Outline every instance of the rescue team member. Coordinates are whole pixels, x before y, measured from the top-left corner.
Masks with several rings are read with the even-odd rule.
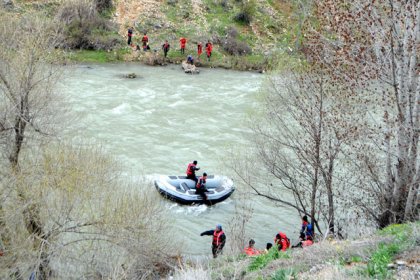
[[[197,45],[197,51],[198,57],[198,61],[200,61],[200,57],[203,51],[203,47],[201,42],[200,41]]]
[[[312,224],[308,222],[308,218],[306,215],[302,217],[302,225],[300,233],[304,233],[305,235],[305,240],[308,239],[312,240],[314,239],[314,235],[313,226]]]
[[[200,177],[196,185],[196,194],[198,194],[203,197],[203,200],[207,200],[207,196],[206,194],[207,190],[206,186],[207,172],[206,174],[204,171],[203,176]]]
[[[195,159],[193,162],[188,164],[186,172],[187,177],[185,178],[195,181],[195,185],[197,185],[198,181],[197,177],[196,176],[195,171],[199,170],[201,168],[197,167],[197,162]]]
[[[170,45],[166,39],[165,42],[162,46],[162,48],[164,52],[164,56],[166,59],[167,55],[167,54],[170,48]],[[187,171],[187,175],[188,177],[188,173]]]
[[[279,251],[286,251],[290,246],[290,239],[288,238],[287,237],[285,233],[281,232],[279,232],[275,237],[274,242],[277,246]]]
[[[254,248],[255,242],[252,238],[250,241],[249,239],[249,246],[244,249],[245,254],[249,256],[253,256],[261,254],[262,253],[258,250]]]
[[[147,35],[148,34],[144,33],[144,37],[143,35],[141,42],[142,40],[143,51],[146,51],[147,49],[149,40]]]
[[[212,52],[213,47],[209,39],[208,41],[205,46],[206,46],[206,52],[208,60],[209,62],[210,60],[210,59]]]
[[[185,52],[185,50],[187,39],[183,37],[180,39],[180,44],[181,54],[184,54]]]
[[[213,236],[212,245],[212,253],[214,258],[217,258],[218,255],[221,254],[226,241],[226,237],[222,229],[222,225],[218,224],[215,230],[212,230],[206,231],[200,234],[200,236],[208,235],[212,235]]]
[[[128,45],[131,45],[133,33],[133,27],[129,27],[128,30],[128,42],[127,40]]]
[[[313,245],[313,241],[311,237],[307,236],[303,233],[301,231],[299,240],[300,240],[298,244],[292,246],[292,248],[303,247],[307,247]]]

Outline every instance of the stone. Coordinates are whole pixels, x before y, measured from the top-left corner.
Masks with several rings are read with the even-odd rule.
[[[126,74],[124,77],[129,79],[133,79],[137,77],[138,76],[134,73],[128,73],[130,74]]]
[[[13,9],[14,7],[14,2],[11,0],[1,0],[1,5],[2,3],[3,8],[8,9]]]
[[[399,266],[406,266],[407,264],[407,262],[401,260],[397,260],[395,263]]]
[[[396,267],[397,266],[393,263],[391,263],[387,265],[387,268],[390,269],[395,269]]]

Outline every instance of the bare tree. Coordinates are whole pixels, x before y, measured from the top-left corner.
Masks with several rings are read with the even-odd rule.
[[[354,140],[357,136],[357,122],[351,122],[354,113],[350,103],[345,98],[352,94],[348,87],[337,84],[320,70],[308,68],[298,74],[291,74],[273,75],[270,79],[263,102],[263,112],[255,121],[253,127],[255,138],[255,146],[258,157],[257,163],[253,167],[233,166],[237,173],[247,185],[251,187],[256,194],[278,202],[285,206],[294,208],[302,215],[309,215],[320,232],[322,231],[318,221],[321,220],[328,225],[328,231],[334,233],[335,229],[336,194],[347,180],[346,176],[337,171],[341,166],[340,157],[344,145]],[[264,167],[264,172],[259,175],[268,178],[264,183],[265,187],[248,175],[244,174],[243,170],[251,169],[258,170]]]
[[[0,264],[0,278],[7,278],[14,274],[18,278],[28,278],[29,274],[34,273],[38,279],[59,278],[64,279],[73,277],[82,278],[92,278],[96,277],[121,279],[124,274],[129,279],[152,277],[172,269],[175,263],[176,247],[170,236],[170,224],[162,208],[156,201],[157,197],[143,191],[145,182],[129,182],[122,178],[118,170],[118,165],[111,159],[103,155],[99,148],[81,149],[61,144],[56,146],[52,146],[41,152],[42,158],[27,158],[22,162],[19,175],[13,175],[7,178],[7,184],[0,184],[5,206],[2,217],[4,224],[0,231],[8,230],[14,233],[2,257]],[[29,226],[27,222],[33,222],[33,213],[37,213],[37,223],[32,231],[27,230]],[[36,211],[31,209],[31,218],[26,220],[25,213],[29,207],[37,207]]]
[[[384,227],[391,223],[417,220],[419,213],[416,206],[419,198],[420,166],[418,146],[420,129],[420,91],[418,57],[420,50],[420,2],[415,0],[363,1],[328,1],[316,2],[315,16],[318,22],[316,26],[310,24],[307,30],[307,42],[305,50],[308,58],[329,68],[331,73],[342,82],[353,86],[359,95],[359,102],[362,103],[366,94],[370,94],[381,107],[377,115],[383,115],[382,120],[374,119],[369,127],[364,127],[370,132],[365,135],[376,135],[367,139],[365,147],[360,147],[359,159],[362,172],[369,175],[370,193],[376,197],[376,201],[366,206],[366,210],[377,223],[379,227]],[[375,147],[377,162],[365,156],[373,148]]]

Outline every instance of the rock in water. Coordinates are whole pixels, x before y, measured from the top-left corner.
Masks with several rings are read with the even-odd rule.
[[[138,76],[134,73],[128,73],[130,74],[126,74],[124,77],[129,79],[133,79],[137,77]]]
[[[185,61],[182,62],[182,67],[185,73],[192,74],[199,74],[199,69],[194,65],[189,64]]]

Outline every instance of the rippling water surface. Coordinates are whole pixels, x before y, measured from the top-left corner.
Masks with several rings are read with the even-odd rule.
[[[189,161],[198,160],[202,172],[232,176],[232,172],[224,162],[227,152],[232,146],[239,147],[241,151],[246,152],[250,133],[245,121],[247,114],[256,104],[256,96],[265,77],[261,74],[213,69],[203,69],[199,75],[187,75],[176,65],[164,67],[151,67],[134,64],[79,65],[69,73],[69,78],[65,81],[64,89],[70,99],[72,111],[77,115],[77,121],[65,131],[65,137],[75,140],[80,139],[97,142],[124,163],[128,172],[138,172],[138,176],[158,174],[183,174]],[[185,242],[185,253],[197,255],[210,254],[211,237],[200,237],[198,233],[213,228],[218,223],[224,224],[229,237],[227,223],[233,216],[235,201],[235,193],[231,198],[212,207],[202,206],[183,206],[161,199],[162,206],[167,208],[175,223],[174,239]],[[259,198],[254,198],[254,215],[249,228],[250,235],[256,240],[258,247],[264,247],[266,242],[271,242],[278,230],[286,231],[292,238],[297,234],[299,227],[298,214],[275,206]],[[135,72],[140,78],[130,80],[122,78],[123,74]],[[150,190],[155,191],[151,183]]]

